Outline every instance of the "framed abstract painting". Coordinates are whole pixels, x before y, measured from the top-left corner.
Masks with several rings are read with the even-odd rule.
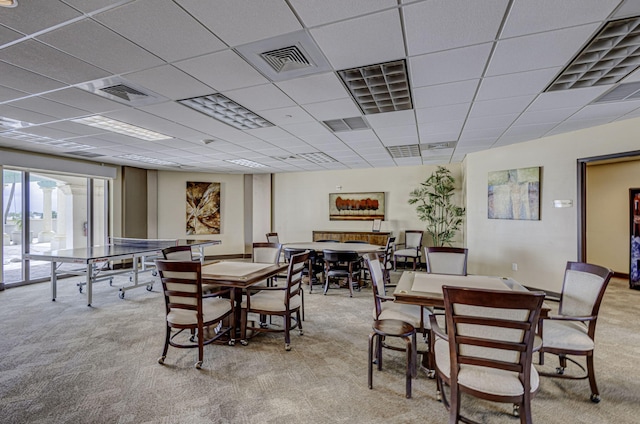
[[[525,220],[540,220],[540,167],[525,168],[488,172],[488,219],[494,219]]]
[[[330,220],[380,220],[384,220],[385,206],[385,192],[367,192],[363,193],[329,193],[329,210]]]
[[[186,235],[194,235],[220,234],[220,183],[212,182],[186,182]]]

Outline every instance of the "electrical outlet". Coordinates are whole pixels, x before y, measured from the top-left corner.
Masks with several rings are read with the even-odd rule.
[[[516,263],[512,263],[512,271],[517,271],[518,269],[518,264]]]

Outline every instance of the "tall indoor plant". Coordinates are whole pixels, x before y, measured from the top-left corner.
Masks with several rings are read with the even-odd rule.
[[[462,225],[466,209],[453,203],[453,198],[455,190],[455,179],[448,168],[440,166],[429,177],[410,193],[409,204],[417,204],[416,209],[419,220],[426,222],[426,232],[432,236],[434,246],[450,245],[453,238]]]

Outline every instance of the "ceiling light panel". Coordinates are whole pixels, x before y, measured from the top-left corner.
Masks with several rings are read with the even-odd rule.
[[[19,131],[8,131],[0,134],[0,136],[11,139],[48,146],[63,149],[73,149],[78,150],[93,149],[93,146],[87,145],[66,140],[60,140],[47,137]]]
[[[640,66],[640,17],[626,19],[608,22],[591,41],[551,84],[546,91],[554,91],[602,85],[615,84],[635,70]]]
[[[305,159],[310,162],[317,164],[321,164],[328,163],[337,162],[337,160],[330,156],[324,153],[320,152],[312,152],[310,153],[299,153],[298,156]]]
[[[365,114],[371,114],[411,109],[413,108],[405,60],[397,61],[338,71],[339,75],[356,102]]]
[[[365,120],[361,117],[353,117],[351,118],[337,119],[322,121],[331,131],[336,132],[342,132],[359,130],[368,129],[370,128]]]
[[[72,122],[78,123],[121,134],[149,141],[154,141],[167,139],[171,139],[173,137],[156,132],[115,120],[98,115],[91,116],[72,120]]]
[[[243,130],[271,127],[273,124],[260,116],[227,98],[223,95],[218,93],[210,95],[188,99],[180,100],[178,102],[184,105],[238,129]]]
[[[266,165],[256,162],[250,160],[242,159],[232,159],[228,160],[225,160],[225,162],[233,163],[234,164],[251,168],[262,168],[266,167]]]
[[[124,155],[116,156],[118,158],[139,162],[147,163],[156,165],[173,166],[179,166],[179,164],[175,162],[168,161],[134,154],[128,154]]]

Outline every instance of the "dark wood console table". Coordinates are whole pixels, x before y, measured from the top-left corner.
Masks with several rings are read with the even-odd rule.
[[[353,240],[364,241],[370,244],[385,246],[387,242],[387,238],[393,233],[389,232],[370,232],[348,231],[330,231],[313,231],[313,241],[329,239],[341,242],[345,242]]]

